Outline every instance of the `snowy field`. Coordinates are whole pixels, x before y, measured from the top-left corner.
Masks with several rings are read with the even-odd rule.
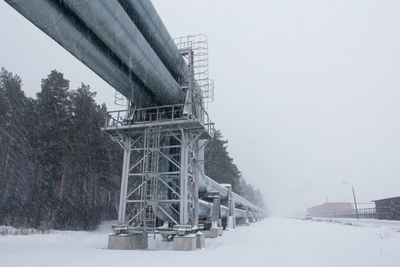
[[[249,267],[258,266],[266,266],[277,267],[281,266],[334,267],[356,267],[400,266],[400,222],[388,223],[382,222],[376,223],[369,221],[355,223],[347,221],[337,223],[322,221],[307,221],[292,219],[268,219],[247,227],[240,227],[234,231],[224,232],[224,236],[216,239],[206,239],[206,249],[188,252],[157,250],[152,241],[152,251],[115,251],[107,250],[107,232],[104,228],[94,232],[64,232],[58,231],[47,234],[37,234],[21,236],[0,236],[0,267],[30,266],[51,267],[72,266],[129,266],[203,266],[245,266]]]

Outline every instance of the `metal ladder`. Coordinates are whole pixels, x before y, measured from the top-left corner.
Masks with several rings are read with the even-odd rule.
[[[146,153],[145,172],[144,179],[145,179],[142,193],[143,201],[143,215],[141,219],[143,227],[146,231],[153,231],[155,234],[156,222],[156,215],[158,204],[158,188],[159,166],[159,158],[160,136],[160,132],[158,131],[152,132],[154,131],[148,130],[146,137]]]

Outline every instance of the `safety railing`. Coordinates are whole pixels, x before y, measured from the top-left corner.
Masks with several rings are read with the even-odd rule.
[[[105,128],[118,128],[122,126],[133,125],[142,125],[152,123],[172,122],[183,121],[199,122],[212,137],[214,130],[214,124],[210,119],[208,114],[204,108],[198,103],[186,105],[193,111],[191,113],[185,112],[185,104],[169,105],[153,107],[128,110],[121,110],[111,111],[107,113],[105,124]]]

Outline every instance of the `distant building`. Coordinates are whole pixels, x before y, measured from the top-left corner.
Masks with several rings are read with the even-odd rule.
[[[378,200],[374,200],[375,204],[377,217],[378,219],[393,220],[400,220],[400,197],[394,197],[390,198],[387,198]]]
[[[328,217],[338,215],[348,214],[352,214],[356,212],[355,211],[353,207],[353,204],[349,202],[328,202],[321,204],[307,209],[308,214],[315,217],[322,217],[326,216]]]

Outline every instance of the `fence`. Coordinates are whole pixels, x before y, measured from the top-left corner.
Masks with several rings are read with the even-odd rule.
[[[392,205],[388,206],[379,206],[375,208],[368,208],[358,209],[358,217],[355,210],[344,211],[336,212],[323,213],[313,214],[314,217],[337,218],[352,218],[369,219],[392,220],[400,220],[400,205]]]

